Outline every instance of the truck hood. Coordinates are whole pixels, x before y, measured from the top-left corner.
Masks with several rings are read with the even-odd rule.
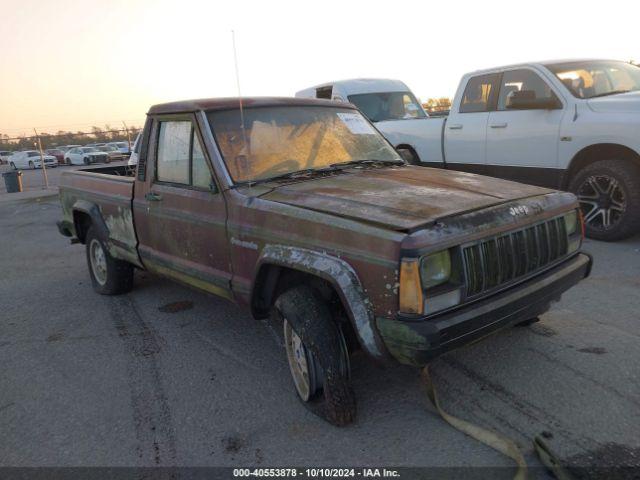
[[[402,231],[411,231],[432,222],[454,215],[532,196],[550,193],[551,190],[468,173],[414,166],[376,168],[350,169],[344,173],[322,178],[316,178],[279,186],[260,197],[264,199],[317,211]]]
[[[628,93],[590,99],[586,101],[588,105],[593,111],[600,113],[640,113],[640,90]]]

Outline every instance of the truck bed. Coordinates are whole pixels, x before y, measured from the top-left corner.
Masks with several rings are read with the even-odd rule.
[[[105,229],[108,233],[108,247],[112,256],[126,260],[136,265],[141,266],[137,251],[137,239],[133,223],[132,212],[132,203],[134,187],[134,170],[130,167],[124,165],[82,169],[63,173],[60,182],[59,193],[63,211],[63,218],[60,225],[61,232],[73,237],[80,238],[81,232],[77,231],[78,225],[78,216],[86,215],[102,219]]]

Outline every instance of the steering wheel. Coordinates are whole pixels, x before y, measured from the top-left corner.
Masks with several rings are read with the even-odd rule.
[[[285,173],[289,171],[299,170],[299,163],[296,161],[291,159],[287,159],[261,172],[256,176],[260,177],[265,178],[277,175],[280,173]]]

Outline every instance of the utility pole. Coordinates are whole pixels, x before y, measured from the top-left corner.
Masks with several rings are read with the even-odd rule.
[[[45,184],[45,189],[48,189],[49,186],[48,181],[48,177],[46,169],[46,167],[44,159],[44,154],[42,149],[41,140],[38,133],[36,129],[34,127],[34,131],[36,135],[38,147],[39,149],[41,162],[41,166],[43,173]]]
[[[123,120],[122,122],[123,124],[127,135],[128,141],[129,150],[131,153],[132,148],[131,141],[130,133],[128,128],[125,122]]]

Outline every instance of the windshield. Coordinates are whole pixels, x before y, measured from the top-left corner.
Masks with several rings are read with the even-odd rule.
[[[329,167],[333,164],[361,160],[374,160],[394,162],[402,161],[398,154],[357,110],[339,107],[288,106],[244,109],[244,136],[242,131],[239,109],[209,112],[208,119],[227,168],[234,181],[241,182],[264,179],[306,169],[320,169]]]
[[[81,150],[85,153],[94,152],[99,151],[94,147],[85,147]]]
[[[587,62],[574,62],[545,65],[549,70],[556,75],[575,97],[585,99],[640,90],[640,67],[620,61],[589,61]]]
[[[373,122],[388,120],[398,120],[405,119],[426,118],[426,114],[420,106],[418,102],[411,92],[386,92],[384,93],[374,93],[351,95],[347,98],[351,103],[355,105]]]
[[[40,154],[40,153],[36,151],[31,151],[29,152],[28,153],[28,157],[34,157],[38,156],[39,158]]]

